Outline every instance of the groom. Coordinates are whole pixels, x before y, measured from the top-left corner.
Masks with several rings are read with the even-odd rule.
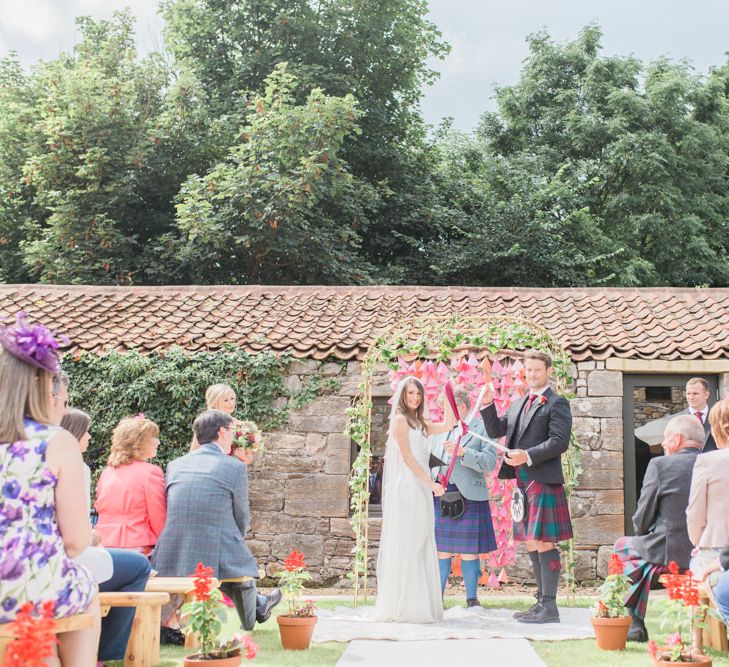
[[[485,392],[481,414],[489,437],[496,439],[505,435],[508,449],[499,473],[501,479],[515,479],[526,500],[524,519],[519,525],[523,529],[538,588],[536,604],[527,611],[514,614],[515,619],[525,623],[544,623],[559,622],[560,618],[556,603],[561,564],[557,542],[573,538],[561,464],[561,456],[568,448],[572,424],[572,418],[568,401],[551,390],[548,383],[553,371],[551,357],[542,351],[530,350],[524,354],[525,373],[529,394],[512,403],[505,416],[498,417],[493,401],[493,393],[490,388]]]

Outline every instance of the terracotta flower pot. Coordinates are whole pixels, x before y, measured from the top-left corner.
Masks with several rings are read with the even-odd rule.
[[[283,615],[279,615],[277,618],[283,648],[287,650],[303,650],[309,648],[315,625],[318,620],[316,616],[299,617]]]
[[[677,667],[677,665],[684,665],[688,664],[694,667],[712,667],[712,659],[700,653],[694,653],[691,657],[688,653],[682,654],[683,662],[675,662],[668,660],[661,659],[663,655],[667,655],[668,649],[665,647],[659,647],[656,656],[652,658],[654,667]]]
[[[242,655],[238,655],[225,658],[219,658],[215,659],[211,658],[202,658],[199,654],[183,657],[183,667],[238,667],[241,665]]]
[[[613,618],[591,617],[591,621],[594,629],[598,648],[605,650],[624,650],[626,645],[628,635],[631,622],[630,615]]]

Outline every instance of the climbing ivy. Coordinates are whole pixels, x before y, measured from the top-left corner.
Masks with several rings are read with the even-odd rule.
[[[233,346],[227,346],[222,351],[191,354],[179,347],[173,347],[158,354],[145,355],[138,352],[111,352],[102,356],[90,352],[65,356],[63,366],[70,376],[70,405],[84,410],[91,415],[91,444],[85,459],[96,472],[105,465],[113,429],[122,417],[142,413],[159,425],[161,442],[155,462],[163,466],[171,460],[187,452],[192,438],[192,421],[205,407],[204,395],[208,386],[215,383],[227,383],[235,389],[237,397],[236,417],[253,420],[264,430],[272,430],[285,424],[290,410],[302,407],[316,398],[337,388],[336,379],[322,377],[319,373],[309,376],[301,390],[293,391],[286,388],[284,380],[288,366],[293,360],[292,355],[267,352],[251,354]]]
[[[362,380],[357,398],[348,412],[350,436],[360,449],[350,474],[352,522],[355,539],[351,577],[354,583],[356,601],[360,594],[360,579],[365,578],[362,590],[365,601],[367,596],[369,490],[368,479],[371,456],[371,437],[372,384],[375,373],[383,363],[393,370],[397,368],[399,359],[429,359],[448,362],[455,356],[471,352],[485,351],[490,355],[533,348],[548,352],[553,358],[553,381],[558,393],[567,394],[572,382],[569,357],[559,342],[544,329],[525,320],[509,317],[477,318],[455,316],[417,318],[410,322],[399,324],[376,338],[361,363]],[[568,452],[562,459],[565,481],[565,492],[568,498],[576,484],[582,469],[580,463],[580,450],[572,435]],[[574,540],[559,544],[566,555],[564,578],[570,591],[574,592],[576,559]]]

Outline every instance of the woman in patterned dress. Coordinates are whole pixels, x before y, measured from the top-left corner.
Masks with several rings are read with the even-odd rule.
[[[84,485],[83,463],[76,439],[59,427],[51,425],[53,405],[62,402],[57,343],[52,334],[42,325],[29,326],[20,312],[15,326],[0,328],[0,445],[0,485],[3,494],[0,500],[0,624],[12,621],[25,602],[32,602],[38,613],[43,602],[50,601],[55,604],[55,617],[60,618],[84,612],[91,613],[94,619],[93,627],[59,635],[58,653],[62,664],[71,667],[90,667],[96,664],[100,619],[96,585],[92,575],[82,566],[71,561],[91,543],[91,533],[84,494],[77,491]]]

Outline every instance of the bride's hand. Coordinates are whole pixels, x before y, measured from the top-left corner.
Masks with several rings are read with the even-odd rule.
[[[433,491],[434,496],[438,497],[444,495],[445,491],[443,487],[440,483],[434,482],[431,485],[432,493]]]

